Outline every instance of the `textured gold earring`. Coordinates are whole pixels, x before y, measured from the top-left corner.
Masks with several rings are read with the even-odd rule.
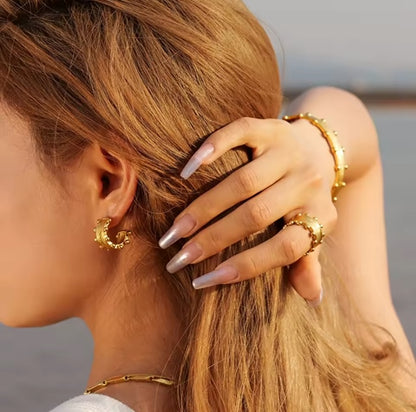
[[[97,220],[97,226],[93,230],[96,235],[94,241],[98,242],[100,248],[106,248],[107,250],[114,249],[122,249],[125,245],[130,243],[130,239],[131,231],[124,230],[117,233],[116,238],[117,243],[113,243],[110,239],[107,232],[112,219],[109,217],[105,217]]]

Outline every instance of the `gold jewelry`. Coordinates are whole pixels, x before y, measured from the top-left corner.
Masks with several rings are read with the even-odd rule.
[[[310,112],[288,116],[284,116],[283,120],[290,122],[300,119],[304,119],[308,121],[319,129],[326,140],[329,146],[335,162],[335,166],[334,169],[336,174],[334,183],[332,189],[332,198],[333,202],[337,201],[337,194],[341,188],[345,187],[347,182],[343,181],[345,171],[349,166],[345,162],[344,151],[345,153],[345,148],[340,145],[337,137],[338,133],[333,130],[329,130],[326,124],[326,120],[313,116]]]
[[[105,217],[103,218],[97,219],[97,226],[93,230],[96,234],[94,241],[98,242],[100,248],[106,248],[107,250],[114,249],[122,249],[125,245],[130,243],[130,238],[131,232],[124,230],[117,233],[116,238],[117,243],[113,243],[110,239],[107,232],[108,232],[109,225],[112,219],[109,217]]]
[[[314,251],[317,246],[322,243],[325,234],[323,230],[323,225],[321,225],[316,217],[311,216],[306,213],[298,213],[296,217],[283,226],[282,230],[293,224],[300,225],[307,229],[311,238],[311,246],[309,250],[303,255],[306,256]]]
[[[169,378],[157,375],[135,374],[130,374],[126,375],[121,375],[113,377],[106,379],[99,383],[90,387],[85,390],[84,394],[89,394],[97,391],[102,389],[111,384],[121,383],[131,381],[145,382],[154,383],[159,383],[166,386],[173,386],[175,383],[175,381]]]

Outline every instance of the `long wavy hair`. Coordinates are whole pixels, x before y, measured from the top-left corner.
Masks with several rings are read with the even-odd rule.
[[[282,98],[277,61],[268,36],[257,20],[239,0],[100,0],[92,1],[0,0],[0,73],[1,99],[29,122],[39,158],[57,179],[90,143],[97,142],[108,151],[128,160],[140,176],[137,192],[128,214],[134,223],[129,229],[149,246],[156,263],[166,264],[186,240],[182,240],[164,251],[156,242],[170,226],[176,215],[194,199],[251,159],[246,147],[236,147],[211,164],[202,167],[188,180],[181,179],[179,172],[192,154],[209,134],[240,117],[276,118],[281,111]],[[282,220],[240,241],[198,264],[190,265],[173,275],[166,273],[166,278],[181,309],[186,328],[185,349],[177,389],[178,410],[191,412],[236,411],[256,412],[343,411],[414,411],[391,373],[400,360],[394,339],[385,330],[367,325],[374,344],[370,348],[356,332],[338,303],[339,293],[349,293],[328,260],[324,244],[321,255],[325,299],[320,307],[312,310],[291,286],[285,269],[277,268],[249,281],[196,291],[191,286],[191,280],[213,269],[228,257],[262,242],[278,232],[284,224]]]

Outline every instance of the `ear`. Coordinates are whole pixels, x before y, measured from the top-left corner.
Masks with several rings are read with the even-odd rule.
[[[138,177],[131,164],[124,159],[110,153],[96,143],[92,143],[83,153],[84,175],[88,183],[89,195],[93,196],[94,212],[97,218],[108,216],[112,218],[110,227],[118,225],[125,215],[129,208],[134,198],[137,188],[137,181]]]

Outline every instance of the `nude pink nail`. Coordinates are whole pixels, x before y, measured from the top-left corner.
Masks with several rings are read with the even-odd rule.
[[[198,168],[202,163],[214,150],[213,144],[209,143],[205,143],[197,150],[185,166],[181,172],[180,176],[185,179],[189,178]]]
[[[166,266],[167,272],[173,273],[183,268],[194,261],[200,256],[201,256],[203,252],[200,246],[195,243],[190,243],[184,247],[170,260]]]
[[[238,278],[238,274],[237,270],[233,267],[229,266],[225,266],[221,268],[216,270],[215,270],[193,280],[192,284],[195,289],[199,289],[208,287],[232,281]]]
[[[191,215],[187,213],[171,226],[171,228],[160,238],[158,243],[161,248],[164,249],[172,245],[173,244],[187,233],[192,230],[196,223],[195,219]]]

